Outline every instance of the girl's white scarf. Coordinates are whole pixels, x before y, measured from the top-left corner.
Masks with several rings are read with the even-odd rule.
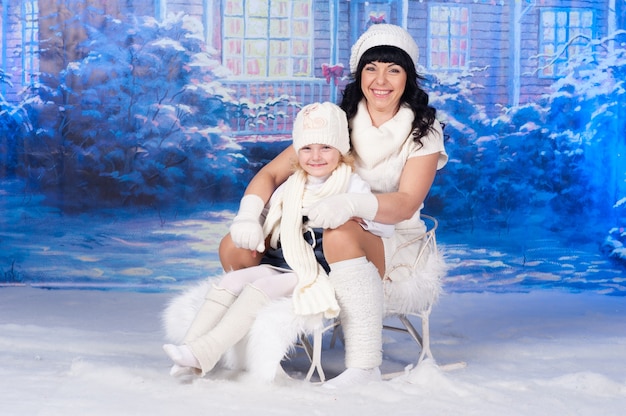
[[[360,167],[366,169],[373,167],[397,153],[412,131],[412,124],[414,117],[413,111],[406,105],[401,106],[393,118],[389,120],[379,127],[373,126],[367,107],[365,100],[359,103],[356,114],[351,121],[351,142],[355,156],[357,157]]]
[[[285,260],[298,276],[298,283],[292,295],[295,313],[302,315],[314,314],[322,312],[328,318],[337,317],[339,310],[332,286],[325,271],[317,261],[313,249],[303,238],[303,215],[312,204],[328,196],[346,192],[348,188],[352,171],[350,167],[342,162],[320,188],[314,189],[306,189],[307,174],[301,169],[291,175],[285,183],[284,190],[275,203],[270,206],[264,225],[264,232],[266,236],[271,234],[270,245],[275,249],[280,239]]]

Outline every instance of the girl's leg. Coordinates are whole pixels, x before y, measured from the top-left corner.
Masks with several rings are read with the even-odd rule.
[[[196,314],[187,331],[183,341],[188,342],[193,340],[213,329],[224,315],[228,309],[236,299],[238,295],[226,289],[212,285],[206,295],[204,302]]]
[[[190,342],[197,339],[211,330],[217,325],[237,298],[237,295],[225,289],[215,285],[211,285],[206,295],[205,300],[197,312],[188,329],[183,340],[184,343]],[[179,350],[178,346],[170,344],[162,346],[170,358],[174,353],[177,357],[181,357],[186,354],[190,362],[196,362],[190,351]],[[170,370],[170,375],[175,376],[189,375],[192,368],[175,363]]]
[[[297,275],[293,273],[286,273],[267,267],[259,266],[228,273],[222,280],[219,287],[214,287],[211,292],[219,293],[224,292],[231,293],[229,289],[240,293],[239,297],[234,297],[231,308],[224,308],[221,317],[215,321],[214,316],[202,318],[198,315],[192,325],[192,329],[204,322],[214,322],[210,331],[206,331],[192,338],[186,336],[185,345],[178,346],[169,344],[164,346],[164,350],[175,363],[172,374],[180,373],[180,367],[191,367],[201,369],[203,374],[211,370],[226,350],[243,338],[252,325],[259,310],[271,300],[291,295],[297,283]],[[207,300],[204,307],[210,308],[211,312],[215,312],[216,304]],[[240,285],[245,285],[242,291]],[[197,330],[192,332],[197,335]]]
[[[190,342],[202,336],[214,328],[224,315],[228,309],[239,295],[245,286],[257,280],[273,276],[282,272],[263,266],[256,266],[227,273],[222,277],[219,283],[212,285],[207,294],[205,301],[197,313],[188,330],[183,342]]]
[[[251,285],[247,285],[219,322],[212,330],[200,337],[181,346],[167,344],[163,347],[168,356],[180,367],[191,367],[200,369],[202,376],[213,368],[226,350],[238,342],[246,335],[253,323],[259,310],[263,308],[270,300],[265,293]]]
[[[277,272],[279,273],[258,279],[252,284],[261,291],[265,293],[269,298],[273,300],[285,297],[291,296],[298,282],[298,279],[296,274],[292,272]]]
[[[255,266],[247,268],[232,271],[225,274],[217,285],[222,288],[227,290],[237,295],[239,295],[245,286],[266,278],[283,274],[283,272],[270,267],[262,266]]]

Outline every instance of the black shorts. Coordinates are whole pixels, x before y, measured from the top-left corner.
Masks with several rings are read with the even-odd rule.
[[[331,272],[329,266],[324,256],[322,244],[323,228],[314,228],[313,231],[315,241],[313,241],[312,233],[307,231],[303,235],[303,237],[308,244],[312,246],[318,263],[319,263],[327,273]],[[289,266],[284,258],[282,247],[280,241],[278,244],[278,248],[274,249],[270,247],[265,253],[260,263],[291,270],[291,267]]]

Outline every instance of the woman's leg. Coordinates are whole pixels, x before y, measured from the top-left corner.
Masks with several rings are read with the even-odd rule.
[[[325,230],[323,240],[324,253],[331,270],[329,276],[341,309],[339,317],[344,335],[346,371],[323,386],[330,388],[338,388],[380,380],[380,372],[379,367],[382,362],[382,327],[384,298],[380,270],[384,270],[384,251],[381,239],[364,230],[356,222],[352,221],[334,230]]]
[[[235,246],[229,233],[220,241],[219,252],[219,256],[223,269],[227,272],[255,266],[259,265],[264,254],[258,252],[239,248]]]
[[[323,239],[323,244],[324,256],[329,264],[365,256],[371,262],[375,265],[378,270],[380,277],[384,276],[385,268],[385,258],[383,242],[381,238],[365,230],[355,221],[350,221],[335,229],[324,230]]]

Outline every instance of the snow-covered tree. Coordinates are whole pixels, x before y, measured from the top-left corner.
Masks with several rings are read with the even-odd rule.
[[[220,82],[226,71],[205,47],[202,36],[191,19],[179,14],[160,22],[148,17],[125,21],[108,17],[98,29],[83,22],[88,38],[79,45],[83,55],[80,59],[69,61],[58,77],[42,75],[42,79],[55,80],[37,85],[30,91],[31,97],[37,97],[37,103],[29,106],[36,128],[34,133],[25,138],[23,146],[24,158],[19,172],[48,197],[48,202],[69,209],[130,205],[147,205],[166,206],[175,203],[234,199],[252,174],[245,169],[246,164],[225,123],[227,103],[234,101]]]

